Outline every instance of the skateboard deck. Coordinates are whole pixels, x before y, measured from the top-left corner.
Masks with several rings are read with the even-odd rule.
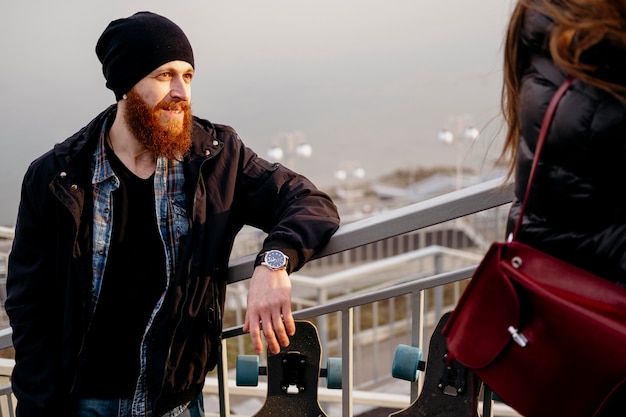
[[[428,357],[425,366],[423,388],[417,399],[406,408],[390,414],[389,417],[413,417],[417,416],[424,417],[478,417],[478,398],[480,390],[480,381],[466,368],[456,363],[448,364],[446,339],[441,332],[451,313],[447,313],[441,318],[434,331],[429,343]]]
[[[327,372],[334,372],[334,375],[340,375],[341,371],[329,371],[321,369],[321,358],[322,350],[317,329],[310,321],[296,320],[296,333],[290,339],[290,345],[283,349],[277,354],[268,353],[266,369],[260,368],[260,374],[267,374],[267,395],[264,404],[253,417],[287,416],[294,417],[328,417],[322,409],[318,400],[318,387],[320,374],[327,377]],[[241,379],[247,379],[244,375]],[[340,384],[335,388],[340,388]]]

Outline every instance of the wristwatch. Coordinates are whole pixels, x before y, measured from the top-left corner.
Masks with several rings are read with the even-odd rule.
[[[261,261],[258,265],[263,265],[267,267],[272,270],[286,269],[289,257],[279,250],[270,250],[258,256]]]

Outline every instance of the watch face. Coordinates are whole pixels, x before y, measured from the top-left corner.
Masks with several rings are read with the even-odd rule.
[[[265,263],[272,269],[278,269],[286,266],[286,256],[281,252],[277,250],[270,250],[265,255]]]

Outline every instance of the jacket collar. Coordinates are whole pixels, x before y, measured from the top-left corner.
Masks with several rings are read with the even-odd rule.
[[[216,126],[208,120],[198,118],[194,116],[194,121],[192,131],[192,145],[188,159],[189,161],[193,161],[199,158],[204,159],[212,157],[218,153],[223,148],[223,143],[218,138]]]
[[[114,119],[117,107],[115,104],[109,107],[97,116],[84,127],[67,139],[54,147],[54,154],[62,161],[68,163],[88,148],[90,156],[94,152],[98,136],[101,132],[105,122],[110,118]]]

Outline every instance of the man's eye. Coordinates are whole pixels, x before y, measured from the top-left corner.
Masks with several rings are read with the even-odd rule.
[[[171,73],[169,72],[164,72],[166,73],[161,73],[158,77],[161,79],[167,79],[171,78]]]

